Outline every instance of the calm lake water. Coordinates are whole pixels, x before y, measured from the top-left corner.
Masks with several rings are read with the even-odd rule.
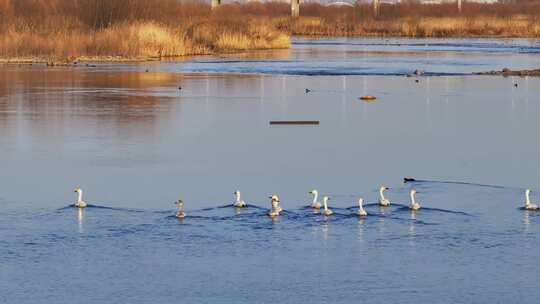
[[[0,66],[0,303],[336,303],[538,303],[540,278],[540,213],[521,210],[525,188],[533,189],[532,200],[540,201],[540,149],[540,79],[471,75],[480,71],[540,67],[540,43],[533,40],[296,39],[291,50],[190,58],[181,61],[137,64],[100,64],[74,67]],[[303,207],[311,201],[308,191],[315,189],[331,197],[330,204],[336,215],[326,218]],[[266,216],[270,194],[278,194],[286,212],[274,221]],[[321,120],[318,126],[269,126],[269,120]],[[89,207],[82,211],[72,208],[75,186],[82,186]],[[387,185],[392,207],[380,209],[376,204],[379,185]],[[412,214],[406,207],[410,188],[415,186],[422,209]],[[229,206],[237,189],[251,206],[238,212]],[[175,199],[184,199],[188,216],[183,222],[173,217]],[[362,220],[353,215],[358,197],[366,198],[369,216]],[[364,103],[357,98],[368,93],[379,97],[374,103]],[[402,184],[402,177],[411,175],[424,181]],[[423,69],[428,76],[404,77],[416,69]]]

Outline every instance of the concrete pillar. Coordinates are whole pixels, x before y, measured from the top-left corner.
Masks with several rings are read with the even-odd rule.
[[[373,9],[374,17],[376,17],[380,14],[379,13],[380,0],[373,0],[372,5],[373,5]]]
[[[297,17],[299,16],[300,4],[300,0],[291,0],[291,16],[296,18]]]
[[[211,8],[214,9],[220,6],[221,2],[221,0],[211,0]]]

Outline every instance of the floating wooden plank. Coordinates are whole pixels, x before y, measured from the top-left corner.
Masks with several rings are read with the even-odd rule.
[[[297,120],[295,121],[269,121],[270,125],[318,125],[321,123],[317,120],[311,120],[313,121],[305,120]]]

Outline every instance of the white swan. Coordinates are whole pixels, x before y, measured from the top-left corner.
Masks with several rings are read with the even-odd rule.
[[[242,208],[247,206],[247,204],[242,200],[241,199],[241,194],[239,190],[238,190],[234,192],[234,194],[236,197],[235,201],[233,205],[234,207],[238,208]]]
[[[321,213],[325,216],[329,216],[333,214],[333,212],[332,210],[328,208],[328,200],[331,199],[327,196],[324,196],[323,201],[324,211]]]
[[[528,210],[538,210],[539,207],[536,204],[532,203],[531,204],[530,195],[531,191],[530,189],[526,189],[525,196],[526,194],[526,200],[525,209]]]
[[[317,190],[313,190],[308,193],[313,195],[313,200],[311,206],[311,208],[316,209],[321,209],[322,205],[321,202],[318,201],[318,192]]]
[[[358,208],[359,208],[357,212],[357,215],[360,216],[367,216],[367,213],[363,207],[363,202],[364,202],[363,198],[360,198],[358,201]]]
[[[81,188],[77,187],[74,191],[76,193],[78,193],[78,197],[76,203],[75,202],[74,206],[79,208],[83,208],[87,207],[87,204],[82,199],[83,192]]]
[[[412,189],[410,192],[410,196],[411,202],[409,206],[410,209],[414,211],[415,211],[421,208],[420,204],[417,202],[416,201],[415,196],[417,192],[415,189]]]
[[[273,195],[269,197],[271,200],[271,208],[268,214],[271,217],[276,217],[280,215],[280,213],[282,210],[279,206],[279,198],[276,196],[278,195]]]
[[[184,210],[184,203],[181,199],[177,201],[173,204],[177,205],[178,209],[178,210],[175,215],[175,217],[180,218],[182,218],[181,219],[186,217],[186,214]]]
[[[275,210],[279,213],[281,213],[283,210],[280,204],[280,201],[277,195],[272,195],[271,197],[274,203],[275,200]]]
[[[389,190],[389,188],[384,186],[381,186],[379,192],[380,196],[379,201],[379,205],[381,206],[385,206],[385,207],[390,205],[390,201],[389,200],[385,198],[384,193],[385,190]]]

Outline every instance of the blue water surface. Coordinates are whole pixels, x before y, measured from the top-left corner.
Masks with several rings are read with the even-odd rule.
[[[540,143],[537,138],[540,127],[540,79],[531,77],[473,76],[472,72],[504,68],[538,68],[537,42],[525,40],[296,39],[291,51],[259,52],[223,56],[187,58],[182,61],[133,64],[101,64],[75,67],[5,66],[0,71],[0,303],[516,303],[537,303],[540,295],[540,212],[522,210],[525,188],[533,189],[532,200],[540,201]],[[326,218],[307,207],[312,188],[329,197],[334,215]],[[267,216],[270,194],[278,194],[285,212],[274,220]],[[269,120],[320,120],[318,126],[270,126]],[[75,187],[82,186],[89,207],[83,210],[73,208]],[[410,189],[417,188],[421,209],[414,214],[407,208]],[[391,207],[381,208],[376,204],[380,185],[387,185]],[[175,219],[173,202],[180,198],[185,202],[187,218]],[[251,207],[239,210],[230,207],[237,189]],[[359,197],[366,199],[367,218],[354,216]],[[419,67],[429,73],[421,78],[402,76]],[[375,102],[366,103],[357,98],[369,94],[379,97]],[[417,177],[417,182],[403,183],[403,176]]]

